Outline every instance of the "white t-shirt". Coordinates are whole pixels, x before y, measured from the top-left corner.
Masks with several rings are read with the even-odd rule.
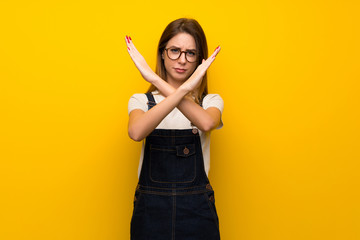
[[[191,122],[175,107],[160,123],[155,129],[192,129]],[[199,130],[199,132],[202,148],[204,164],[205,171],[207,175],[210,169],[210,132],[203,132]],[[133,94],[128,103],[128,114],[135,109],[140,109],[145,112],[148,111],[148,106],[147,104],[148,100],[146,94]],[[204,109],[211,107],[215,107],[219,109],[222,115],[224,104],[223,99],[217,94],[209,94],[204,97],[202,105]],[[140,174],[143,160],[145,144],[145,138],[142,142],[142,147],[139,164],[138,171],[138,177],[140,177]],[[160,103],[165,97],[161,95],[157,91],[152,92],[155,99],[156,103]],[[220,118],[220,123],[217,129],[222,128],[223,124],[222,120]]]

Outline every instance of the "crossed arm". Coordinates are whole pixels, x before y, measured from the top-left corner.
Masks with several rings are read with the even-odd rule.
[[[220,122],[221,113],[219,109],[212,107],[205,110],[193,101],[192,97],[186,96],[200,85],[202,78],[220,50],[219,46],[210,57],[202,62],[188,80],[187,80],[177,89],[174,88],[152,71],[141,54],[138,51],[130,38],[126,37],[125,41],[127,45],[129,54],[138,69],[145,80],[154,85],[165,97],[165,99],[146,112],[139,109],[136,109],[131,112],[129,116],[128,133],[131,138],[136,141],[140,141],[150,134],[163,119],[176,107],[199,129],[205,132],[210,131],[218,126]]]

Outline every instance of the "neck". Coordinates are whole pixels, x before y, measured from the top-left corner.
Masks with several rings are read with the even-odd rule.
[[[178,88],[182,85],[183,82],[177,81],[173,79],[168,77],[167,79],[167,83],[173,87],[177,89]]]

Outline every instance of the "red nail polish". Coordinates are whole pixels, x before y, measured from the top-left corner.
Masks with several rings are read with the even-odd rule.
[[[130,43],[130,41],[128,37],[127,38],[128,43]]]
[[[130,50],[129,46],[128,49],[129,50]]]
[[[129,35],[129,39],[132,40],[130,36]]]

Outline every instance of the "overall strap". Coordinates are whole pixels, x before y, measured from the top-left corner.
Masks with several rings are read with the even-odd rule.
[[[205,98],[206,94],[203,94],[200,100],[199,104],[202,108],[203,106],[203,99]]]
[[[148,105],[148,110],[149,110],[154,106],[156,105],[156,102],[152,93],[150,92],[146,93],[145,93],[147,97],[148,101],[147,103]]]

